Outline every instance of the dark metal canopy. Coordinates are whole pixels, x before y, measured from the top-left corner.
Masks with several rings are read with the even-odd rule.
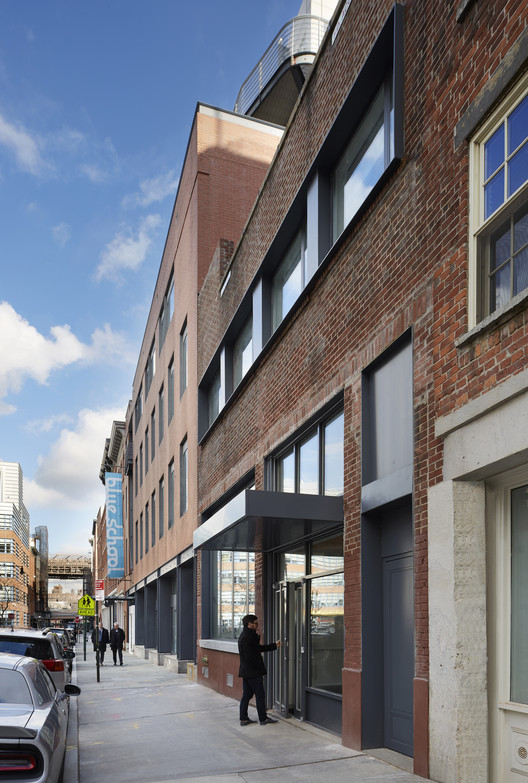
[[[203,523],[194,533],[194,549],[268,552],[297,544],[305,540],[334,532],[343,528],[343,497],[249,490],[244,490]]]

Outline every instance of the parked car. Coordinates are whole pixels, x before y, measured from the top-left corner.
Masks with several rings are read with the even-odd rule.
[[[81,691],[76,685],[66,684],[64,692],[57,690],[49,673],[42,662],[24,656],[0,653],[0,778],[7,781],[22,780],[28,783],[57,783],[60,779],[65,755],[70,695],[78,695]]]
[[[48,627],[42,630],[53,633],[59,638],[64,650],[70,650],[74,652],[75,643],[69,630],[60,626],[58,627]],[[73,658],[67,657],[66,661],[71,675],[72,665]]]
[[[45,630],[5,628],[0,628],[0,653],[9,653],[31,657],[41,661],[49,672],[56,687],[59,691],[64,691],[66,685],[71,681],[71,672],[68,664],[75,656],[75,652],[64,649],[58,637],[52,632]]]

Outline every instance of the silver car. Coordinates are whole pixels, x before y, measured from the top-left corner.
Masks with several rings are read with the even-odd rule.
[[[66,746],[69,706],[69,695],[78,695],[81,691],[76,685],[66,684],[64,693],[57,690],[47,670],[42,663],[32,658],[9,654],[0,654],[0,776],[3,781],[26,781],[30,783],[57,783],[61,776]]]
[[[55,633],[45,630],[10,628],[0,628],[0,653],[9,653],[27,656],[41,660],[49,672],[57,689],[64,692],[66,684],[71,681],[71,668],[68,664],[75,656],[75,652],[65,650]]]

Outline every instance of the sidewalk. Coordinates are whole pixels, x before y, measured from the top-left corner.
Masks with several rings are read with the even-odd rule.
[[[110,777],[114,783],[273,783],[288,781],[347,783],[423,783],[424,779],[363,753],[344,748],[334,736],[303,723],[282,719],[275,725],[240,727],[238,719],[238,702],[189,680],[185,675],[177,674],[125,653],[123,667],[114,667],[110,650],[100,671],[100,683],[96,682],[96,669],[91,645],[87,645],[86,663],[83,659],[83,646],[78,644],[72,680],[82,688],[80,697],[72,697],[64,783],[97,783]],[[256,717],[256,711],[250,707],[250,717]]]

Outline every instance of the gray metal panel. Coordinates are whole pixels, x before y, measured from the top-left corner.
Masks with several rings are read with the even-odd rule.
[[[376,509],[412,494],[413,486],[413,467],[410,465],[372,482],[362,487],[361,504],[361,509],[363,513]]]
[[[245,490],[234,498],[194,532],[194,547],[212,550],[229,549],[237,551],[270,551],[343,526],[344,514],[342,497],[330,497],[297,493],[285,493],[250,490]]]

